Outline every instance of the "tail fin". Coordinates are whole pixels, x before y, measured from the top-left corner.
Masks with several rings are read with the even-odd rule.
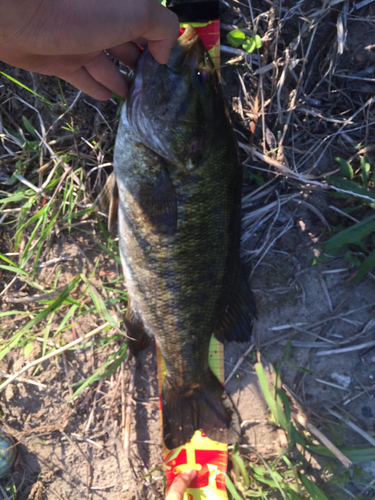
[[[228,395],[216,377],[209,371],[206,376],[204,384],[194,383],[183,388],[175,387],[167,376],[164,382],[162,394],[162,409],[164,442],[168,449],[173,449],[186,443],[192,438],[196,430],[200,430],[211,439],[220,442],[230,443],[238,441],[240,434],[240,428],[238,415]]]

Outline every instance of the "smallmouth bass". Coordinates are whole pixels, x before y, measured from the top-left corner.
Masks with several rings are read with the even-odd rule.
[[[200,430],[210,438],[222,442],[237,442],[240,431],[237,413],[229,397],[210,369],[208,363],[209,342],[212,334],[221,339],[245,341],[250,339],[253,319],[256,313],[253,297],[239,262],[242,168],[238,159],[236,141],[213,62],[193,28],[189,26],[172,48],[169,61],[165,66],[157,63],[146,48],[140,58],[126,104],[123,108],[115,146],[114,169],[117,181],[119,198],[118,219],[121,257],[129,296],[126,325],[132,351],[142,349],[153,335],[165,359],[167,371],[162,393],[163,434],[166,447],[172,449],[189,441],[196,430]]]

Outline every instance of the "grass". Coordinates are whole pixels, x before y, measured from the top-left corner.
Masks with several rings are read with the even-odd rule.
[[[89,235],[102,254],[106,254],[119,263],[117,243],[109,235],[100,219],[95,214],[87,187],[87,168],[96,157],[81,159],[72,146],[70,131],[75,130],[72,126],[64,133],[65,127],[61,127],[61,135],[49,136],[41,114],[35,107],[28,105],[35,113],[30,119],[37,118],[39,129],[22,114],[21,123],[12,122],[13,128],[3,125],[1,131],[4,148],[8,153],[4,157],[11,156],[15,169],[3,185],[0,202],[0,216],[4,226],[4,233],[10,235],[11,251],[0,254],[0,269],[11,284],[24,285],[24,295],[12,300],[20,305],[18,309],[0,311],[0,318],[12,318],[13,328],[4,328],[0,346],[0,359],[4,358],[12,348],[23,347],[25,355],[30,354],[33,342],[39,334],[43,337],[42,357],[52,352],[47,347],[47,341],[52,338],[61,344],[63,334],[74,327],[74,322],[93,314],[109,323],[109,327],[119,331],[127,298],[120,276],[104,282],[97,278],[100,255],[93,263],[85,256],[88,272],[76,274],[66,286],[59,283],[63,263],[71,259],[70,255],[61,255],[50,262],[45,257],[60,237],[71,238],[73,227],[76,234]],[[114,371],[124,357],[123,346],[104,366],[111,365]],[[48,281],[41,277],[43,269],[54,264],[56,270]],[[121,334],[109,337],[116,344]],[[95,152],[99,149],[99,141],[96,146],[89,144]],[[61,95],[61,101],[67,109],[65,98]],[[93,226],[96,233],[94,237],[91,233]],[[52,332],[51,326],[54,321],[56,325]],[[51,104],[48,100],[42,99],[43,103]],[[27,310],[21,306],[27,302]],[[112,372],[107,368],[105,376]],[[53,119],[55,114],[50,110]]]
[[[358,148],[363,154],[355,155],[357,165],[353,167],[354,161],[350,162],[341,158],[335,158],[340,165],[341,176],[330,176],[326,179],[332,186],[345,190],[345,193],[339,192],[332,193],[331,195],[344,200],[345,206],[338,211],[343,217],[344,224],[348,220],[356,222],[345,229],[341,226],[334,227],[335,234],[320,246],[321,255],[314,260],[315,264],[326,262],[340,255],[345,254],[345,259],[354,266],[358,268],[349,280],[360,279],[372,271],[375,266],[375,241],[373,233],[375,229],[375,214],[370,214],[375,208],[375,196],[374,192],[375,178],[375,170],[373,160],[362,151],[370,148]],[[369,215],[363,217],[364,207],[368,207]],[[354,217],[359,212],[361,221]],[[363,197],[358,199],[358,195]]]
[[[353,480],[371,488],[370,479],[359,466],[355,465],[348,470],[338,461],[328,460],[325,464],[321,457],[335,458],[335,454],[324,444],[317,444],[316,437],[301,427],[297,414],[302,409],[293,407],[283,387],[279,374],[273,369],[271,380],[267,375],[261,363],[256,363],[255,368],[263,394],[269,408],[273,425],[284,431],[286,438],[285,446],[273,460],[266,460],[252,448],[247,452],[240,446],[234,446],[230,456],[231,469],[226,484],[231,500],[241,500],[245,498],[275,498],[274,494],[279,494],[279,498],[295,500],[303,498],[317,500],[353,498],[361,498],[352,494],[346,486]],[[375,459],[375,448],[359,448],[340,448],[346,457],[354,464]]]
[[[92,203],[109,173],[119,105],[115,100],[100,108],[62,82],[52,83],[58,91],[53,95],[51,86],[35,85],[27,74],[16,79],[5,71],[1,73],[4,86],[0,111],[0,137],[2,144],[0,159],[0,279],[4,285],[0,297],[6,299],[0,312],[0,360],[5,360],[11,351],[23,354],[29,369],[22,374],[31,378],[43,369],[42,360],[87,352],[97,359],[92,374],[69,379],[70,392],[67,400],[80,403],[101,388],[108,377],[120,377],[127,355],[122,326],[127,297],[123,287],[117,239],[107,231],[102,217],[95,213]],[[356,12],[344,10],[344,2],[327,1],[319,10],[299,0],[287,11],[279,3],[258,1],[249,9],[241,5],[240,20],[224,29],[230,34],[223,44],[223,78],[229,81],[234,74],[238,82],[235,128],[241,127],[240,144],[245,171],[251,186],[244,196],[244,247],[255,269],[293,227],[293,222],[279,223],[283,208],[291,206],[295,200],[312,205],[321,236],[311,244],[321,252],[315,263],[321,264],[344,255],[352,269],[352,280],[370,276],[375,263],[374,220],[374,150],[366,131],[374,123],[372,99],[363,92],[359,95],[352,93],[339,51],[341,42],[332,26],[347,26]],[[227,487],[233,499],[244,498],[352,498],[351,482],[362,483],[363,492],[372,486],[359,465],[347,471],[318,440],[297,421],[298,410],[288,398],[276,372],[270,389],[262,365],[257,364],[257,372],[273,423],[286,435],[286,445],[274,459],[265,459],[254,450],[241,447],[232,448]],[[352,462],[360,464],[362,460],[375,460],[371,448],[345,449],[339,439],[334,442]],[[335,216],[330,216],[310,199],[317,191],[329,194]],[[29,362],[36,344],[41,346],[40,356]],[[326,22],[330,28],[327,44],[322,43]],[[16,485],[9,484],[9,496],[16,498]],[[339,424],[331,429],[333,436],[342,429]],[[257,132],[248,141],[248,130]],[[238,12],[231,12],[232,18],[238,20]],[[11,383],[5,379],[0,390]]]

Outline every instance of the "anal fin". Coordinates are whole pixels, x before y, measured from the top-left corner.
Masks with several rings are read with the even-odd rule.
[[[251,340],[254,319],[256,319],[257,315],[255,302],[253,294],[242,270],[240,268],[237,284],[233,292],[228,297],[220,316],[214,327],[213,333],[218,340],[222,340],[242,342]]]

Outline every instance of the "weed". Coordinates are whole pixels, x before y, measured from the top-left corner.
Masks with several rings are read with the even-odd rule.
[[[345,228],[337,227],[335,234],[319,247],[321,255],[313,260],[313,264],[319,264],[330,260],[345,253],[345,259],[350,263],[359,268],[352,278],[358,280],[370,272],[375,266],[375,238],[374,234],[375,228],[375,214],[366,216],[366,217]],[[375,168],[368,155],[359,155],[359,164],[355,169],[350,162],[341,158],[335,158],[340,166],[341,177],[330,175],[326,180],[335,187],[345,192],[332,194],[337,198],[344,198],[347,202],[345,207],[341,210],[341,214],[355,221],[353,215],[363,204],[371,210],[375,210],[375,195],[373,191],[375,180]],[[356,195],[362,195],[359,205]]]
[[[331,460],[322,468],[323,462],[320,457],[320,467],[313,466],[315,462],[307,459],[311,454],[334,458],[335,455],[325,446],[314,444],[312,436],[308,433],[299,431],[294,422],[290,405],[277,373],[273,371],[272,388],[261,363],[257,363],[255,367],[263,394],[271,413],[271,420],[274,425],[283,429],[287,437],[287,443],[274,460],[265,460],[254,449],[250,449],[251,456],[240,451],[241,446],[234,445],[230,455],[231,469],[226,480],[226,485],[231,500],[241,500],[245,498],[274,498],[274,494],[280,494],[281,498],[294,500],[301,499],[325,500],[354,497],[346,487],[352,479],[363,482],[367,477],[363,470],[355,465],[349,470],[345,469],[335,461]],[[375,448],[343,448],[339,449],[354,463],[364,462],[375,458]],[[321,486],[316,485],[320,480]]]
[[[250,37],[246,36],[244,32],[239,29],[235,29],[237,30],[233,30],[226,35],[228,41],[232,46],[237,48],[241,46],[246,52],[251,53],[258,49],[262,48],[262,42],[260,37],[256,34]]]

